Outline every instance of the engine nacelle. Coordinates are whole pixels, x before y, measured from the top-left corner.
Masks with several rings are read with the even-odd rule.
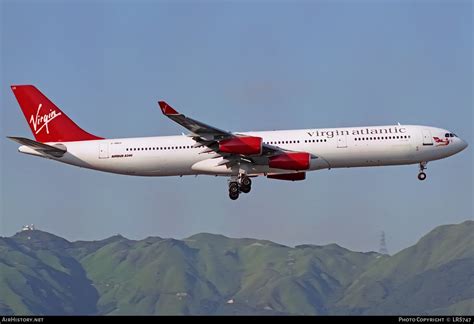
[[[272,168],[282,169],[289,170],[305,170],[309,169],[311,156],[309,153],[303,152],[297,152],[293,153],[284,153],[279,155],[273,156],[269,158],[269,167]]]
[[[262,152],[262,145],[263,141],[261,137],[245,136],[240,137],[235,137],[228,139],[221,140],[219,143],[219,149],[221,152],[234,154],[249,155],[260,155]]]
[[[267,178],[272,179],[282,180],[291,181],[298,181],[305,180],[306,176],[306,173],[304,172],[298,172],[298,173],[278,174],[267,175]]]

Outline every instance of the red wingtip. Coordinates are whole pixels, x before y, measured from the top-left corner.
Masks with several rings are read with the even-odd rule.
[[[170,106],[164,101],[159,101],[158,103],[163,113],[163,114],[168,115],[179,115],[179,113]]]

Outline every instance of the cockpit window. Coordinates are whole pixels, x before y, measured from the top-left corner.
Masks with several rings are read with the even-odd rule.
[[[453,133],[447,133],[446,132],[445,137],[456,137],[458,136]]]
[[[446,132],[445,137],[450,137],[450,135],[451,134],[447,133]]]

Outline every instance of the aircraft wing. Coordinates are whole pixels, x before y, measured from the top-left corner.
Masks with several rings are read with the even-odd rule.
[[[191,136],[199,143],[208,147],[211,151],[214,150],[215,152],[218,145],[218,141],[224,139],[238,137],[239,134],[236,134],[226,131],[217,128],[188,117],[178,112],[170,106],[165,101],[158,101],[159,105],[164,115],[187,129],[191,132]],[[275,146],[269,145],[264,143],[262,146],[262,156],[272,156],[284,152],[292,152]]]
[[[55,157],[61,157],[65,154],[67,150],[65,146],[60,144],[57,144],[57,146],[50,145],[38,142],[27,138],[19,137],[13,137],[10,136],[6,137],[22,145],[24,145],[42,153]]]
[[[279,155],[283,153],[296,153],[296,152],[268,144],[262,143],[262,150],[260,155],[254,155],[250,156],[246,155],[229,153],[224,153],[219,150],[219,141],[225,140],[247,135],[233,133],[219,129],[188,117],[178,112],[165,102],[163,101],[158,101],[159,105],[164,115],[187,129],[192,133],[190,135],[196,142],[195,146],[206,146],[207,148],[200,153],[208,153],[214,151],[224,158],[224,164],[231,165],[239,163],[243,160],[258,165],[264,165],[268,163],[270,157]],[[318,157],[311,155],[311,159]]]
[[[159,105],[164,115],[187,129],[194,135],[202,138],[211,140],[229,138],[235,136],[229,132],[224,131],[193,119],[185,116],[185,115],[178,112],[170,106],[164,101],[159,101]]]

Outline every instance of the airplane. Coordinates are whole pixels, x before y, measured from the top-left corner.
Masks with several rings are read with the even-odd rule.
[[[425,170],[428,162],[448,157],[465,149],[468,144],[452,132],[444,129],[427,126],[411,125],[394,125],[339,128],[241,132],[229,132],[206,124],[181,114],[164,101],[159,101],[158,105],[165,116],[187,129],[190,133],[177,136],[167,136],[107,139],[85,132],[33,85],[12,85],[11,88],[36,140],[20,137],[7,137],[21,145],[17,151],[72,165],[112,173],[137,176],[157,176],[211,175],[228,177],[229,198],[236,201],[241,193],[251,192],[252,178],[260,176],[278,180],[297,181],[306,179],[306,172],[325,169],[419,164],[418,180],[426,180]]]

